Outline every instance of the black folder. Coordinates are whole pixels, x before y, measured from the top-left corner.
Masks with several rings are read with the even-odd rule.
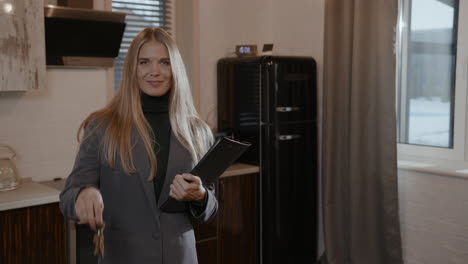
[[[214,183],[230,165],[231,165],[249,148],[251,144],[246,142],[240,142],[226,137],[222,137],[214,144],[191,171],[190,174],[200,177],[204,186],[208,186]],[[169,197],[161,206],[162,211],[170,213],[185,211],[186,206],[186,202],[181,202]]]

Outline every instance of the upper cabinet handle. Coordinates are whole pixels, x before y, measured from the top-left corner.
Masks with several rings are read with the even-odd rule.
[[[300,109],[300,107],[276,107],[276,111],[279,112],[288,112],[299,111]]]

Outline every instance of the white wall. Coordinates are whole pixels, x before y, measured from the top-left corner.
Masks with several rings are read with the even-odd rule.
[[[72,167],[77,148],[76,132],[82,120],[91,112],[103,106],[107,100],[107,89],[106,70],[48,69],[46,77],[46,88],[25,92],[0,92],[0,143],[11,145],[17,152],[16,164],[19,172],[19,176],[23,178],[30,177],[35,181],[49,180],[58,177],[66,178]]]
[[[403,250],[405,264],[468,264],[468,179],[417,172],[399,169],[398,173],[400,213]]]
[[[324,19],[324,12],[325,0],[306,0],[284,1],[274,0],[272,10],[273,32],[273,41],[275,46],[274,50],[278,55],[309,56],[313,56],[322,63],[323,51]]]
[[[189,76],[189,80],[192,86],[192,90],[199,90],[199,35],[199,23],[198,0],[192,1],[174,1],[174,5],[175,11],[173,15],[174,22],[174,26],[172,29],[174,33],[175,40],[183,58]],[[194,94],[195,107],[199,110],[199,105],[198,94]]]

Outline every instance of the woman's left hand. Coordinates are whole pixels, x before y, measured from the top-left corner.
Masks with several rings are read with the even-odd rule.
[[[170,186],[170,190],[169,195],[173,198],[180,201],[186,201],[201,200],[205,199],[206,191],[202,184],[202,182],[200,178],[191,174],[186,173],[182,174],[177,174],[174,179]]]

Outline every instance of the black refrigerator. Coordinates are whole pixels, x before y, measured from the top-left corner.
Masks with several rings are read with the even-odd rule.
[[[316,63],[313,58],[300,57],[263,56],[265,57],[227,58],[219,60],[217,65],[218,99],[218,132],[226,133],[236,139],[253,143],[251,149],[238,161],[260,166],[260,174],[258,196],[260,211],[259,228],[259,263],[268,264],[288,264],[315,263],[317,256],[317,206],[318,200],[317,145],[317,112]]]

